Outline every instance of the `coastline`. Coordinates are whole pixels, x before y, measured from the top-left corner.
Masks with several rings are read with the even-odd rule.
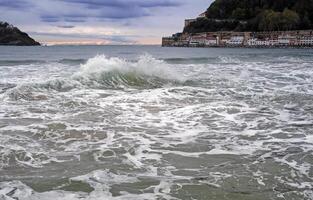
[[[166,48],[209,48],[228,48],[232,49],[236,48],[241,49],[313,49],[313,46],[165,46],[161,45],[161,47]]]
[[[202,47],[206,48],[215,47],[223,48],[227,47],[231,48],[235,47],[236,48],[313,48],[313,30],[296,30],[292,31],[282,31],[260,32],[239,32],[227,31],[213,32],[191,33],[176,33],[169,37],[162,37],[162,47]]]

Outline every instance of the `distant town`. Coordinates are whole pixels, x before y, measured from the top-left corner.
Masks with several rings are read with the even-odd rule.
[[[176,33],[169,37],[162,37],[162,46],[165,47],[262,47],[266,48],[275,47],[313,47],[313,30],[294,30],[292,31],[282,31],[260,32],[241,32],[227,31],[214,32],[192,33]],[[200,18],[205,18],[205,13],[201,13],[196,19],[185,19],[185,27]]]

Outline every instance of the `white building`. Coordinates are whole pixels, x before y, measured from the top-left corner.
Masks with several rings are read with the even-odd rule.
[[[191,38],[191,39],[189,43],[191,45],[197,45],[195,44],[200,45],[205,45],[206,44],[206,40],[205,39]]]
[[[251,38],[253,39],[249,39],[247,42],[249,46],[270,46],[270,42],[267,40],[259,40],[255,38]]]
[[[288,35],[282,35],[278,37],[278,41],[279,45],[288,46],[286,45],[291,45],[296,39],[295,37]]]
[[[214,37],[210,38],[206,38],[205,43],[206,46],[215,46],[219,43],[218,42],[217,38],[212,38]]]
[[[206,34],[200,33],[202,34],[196,34],[190,37],[189,43],[192,45],[197,43],[197,44],[202,46],[206,45]]]
[[[269,45],[274,46],[280,45],[279,44],[279,43],[278,39],[270,39],[269,41],[268,39]]]
[[[313,45],[313,36],[305,36],[307,37],[303,37],[301,38],[299,43],[301,44],[299,45],[306,45],[304,46]]]
[[[232,36],[229,41],[228,39],[226,42],[227,45],[243,45],[244,39],[244,37],[242,36]]]
[[[191,46],[198,46],[199,44],[199,42],[195,41],[190,41],[189,44]]]

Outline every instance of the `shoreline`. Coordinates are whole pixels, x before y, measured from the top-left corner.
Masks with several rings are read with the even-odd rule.
[[[210,48],[230,48],[247,49],[313,49],[313,46],[163,46],[163,45],[160,47],[165,48],[205,48],[209,49]]]
[[[296,30],[294,31],[286,31],[264,32],[238,32],[228,31],[212,32],[190,33],[176,33],[169,37],[162,37],[162,46],[172,47],[202,47],[209,48],[213,47],[244,48],[313,48],[313,30]]]

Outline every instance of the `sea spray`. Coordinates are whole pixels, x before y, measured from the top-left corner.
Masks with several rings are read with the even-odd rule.
[[[81,65],[80,71],[73,75],[72,79],[77,80],[85,85],[95,85],[116,88],[121,88],[130,86],[143,88],[160,87],[165,84],[178,82],[182,81],[182,77],[181,77],[173,70],[169,64],[167,64],[163,61],[155,59],[150,55],[147,54],[140,56],[138,62],[133,62],[127,61],[123,59],[115,57],[109,58],[104,55],[99,55],[95,57],[88,60],[86,64]]]
[[[12,89],[7,91],[10,98],[14,100],[24,99],[25,100],[45,100],[50,93],[53,92],[67,92],[76,89],[88,88],[93,89],[145,89],[162,87],[168,85],[179,84],[183,82],[183,77],[172,68],[173,66],[162,61],[154,58],[151,55],[145,54],[139,57],[138,61],[132,62],[116,57],[112,57],[110,58],[104,55],[98,55],[92,58],[88,59],[86,63],[81,65],[79,71],[74,73],[73,75],[69,77],[57,78],[42,82],[22,84],[17,86]],[[49,94],[43,94],[48,92]]]

